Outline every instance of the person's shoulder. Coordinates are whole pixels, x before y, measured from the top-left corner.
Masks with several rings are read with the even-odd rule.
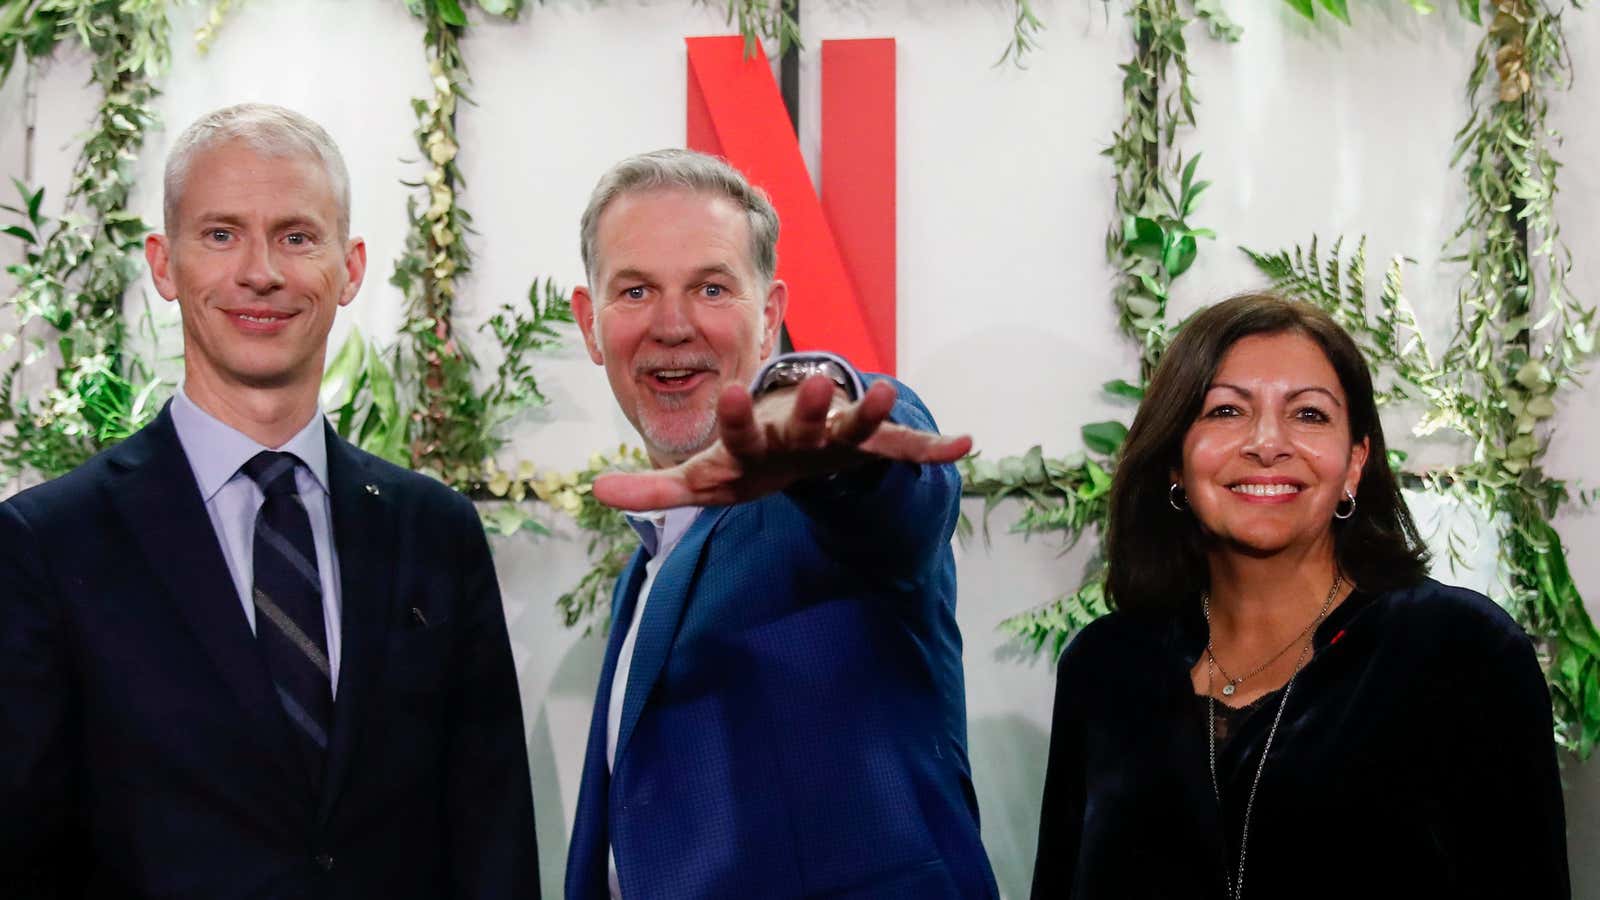
[[[55,522],[72,522],[85,514],[103,507],[99,487],[107,482],[112,470],[112,459],[117,447],[103,451],[66,473],[42,483],[27,488],[8,498],[0,499],[0,503],[9,506],[25,519],[35,529]]]
[[[1151,653],[1160,651],[1165,635],[1163,625],[1149,617],[1136,615],[1123,611],[1112,611],[1083,626],[1068,642],[1060,658],[1059,665],[1061,669],[1097,669],[1107,664],[1126,665],[1128,660],[1141,658]]]
[[[462,516],[470,512],[476,522],[475,508],[468,497],[434,477],[400,466],[345,442],[342,451],[348,453],[373,484],[390,493],[399,501],[408,505],[415,505],[426,510],[446,510]]]
[[[1387,618],[1406,627],[1420,638],[1443,648],[1473,651],[1492,651],[1513,642],[1519,645],[1528,642],[1528,636],[1508,612],[1482,593],[1465,587],[1444,584],[1431,578],[1424,578],[1413,585],[1379,592],[1373,600],[1383,606]]]

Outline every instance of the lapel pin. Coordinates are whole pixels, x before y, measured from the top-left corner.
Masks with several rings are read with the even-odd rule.
[[[368,483],[370,484],[363,485],[366,492],[373,496],[380,496],[380,491],[377,485]]]

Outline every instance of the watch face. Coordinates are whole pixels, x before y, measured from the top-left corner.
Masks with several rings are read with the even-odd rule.
[[[812,375],[823,375],[840,387],[852,400],[856,399],[852,381],[837,363],[827,359],[793,359],[780,361],[773,366],[762,379],[755,393],[760,394],[779,387],[796,386]]]

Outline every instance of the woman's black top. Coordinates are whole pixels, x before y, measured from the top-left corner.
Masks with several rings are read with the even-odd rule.
[[[1549,694],[1529,639],[1509,616],[1481,594],[1427,580],[1411,588],[1350,595],[1315,632],[1313,655],[1295,680],[1260,783],[1251,818],[1243,896],[1252,900],[1316,898],[1495,898],[1533,900],[1570,897],[1562,795],[1554,746]],[[1060,662],[1032,897],[1089,900],[1225,897],[1224,870],[1236,867],[1245,805],[1279,695],[1229,720],[1231,732],[1217,750],[1220,808],[1208,773],[1205,703],[1194,692],[1189,673],[1205,648],[1205,626],[1196,597],[1179,617],[1157,621],[1116,612],[1090,625],[1071,641]]]

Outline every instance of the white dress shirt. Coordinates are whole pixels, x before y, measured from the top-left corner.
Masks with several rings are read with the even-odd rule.
[[[668,558],[701,511],[701,507],[682,507],[659,511],[628,515],[629,522],[640,536],[643,548],[650,556],[645,565],[645,574],[620,652],[610,691],[607,721],[606,746],[608,771],[612,770],[628,680],[639,627],[655,579]],[[620,899],[621,895],[614,853],[609,853],[609,885],[611,897]]]
[[[174,426],[190,465],[251,631],[256,628],[256,612],[253,600],[253,555],[255,522],[265,495],[241,467],[263,449],[292,453],[304,464],[295,468],[297,488],[309,518],[321,586],[331,686],[336,697],[341,654],[339,571],[332,535],[326,437],[320,409],[298,433],[280,447],[268,448],[210,415],[179,390],[169,407]]]

